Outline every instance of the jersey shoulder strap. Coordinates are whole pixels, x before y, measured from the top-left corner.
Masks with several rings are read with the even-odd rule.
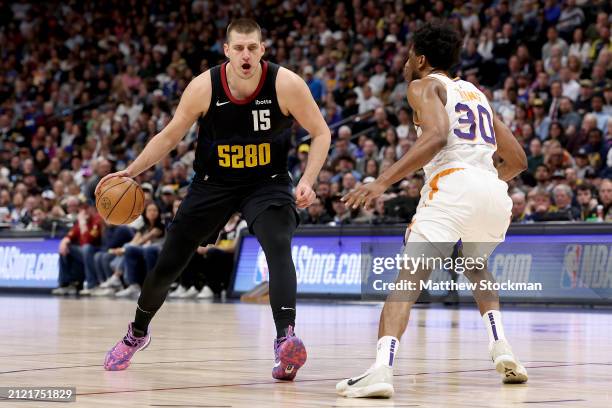
[[[218,65],[210,68],[211,82],[212,87],[211,100],[211,106],[214,104],[221,98],[223,99],[222,92],[221,71],[222,65]]]

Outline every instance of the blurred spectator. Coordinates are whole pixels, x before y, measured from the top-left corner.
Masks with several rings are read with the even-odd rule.
[[[331,199],[333,211],[334,212],[332,220],[330,224],[335,225],[349,224],[351,216],[350,210],[346,206],[342,200],[341,202],[342,195],[336,193]]]
[[[601,182],[599,189],[599,195],[600,205],[603,207],[600,212],[598,207],[598,218],[602,218],[602,221],[608,222],[612,221],[612,180],[606,179]]]
[[[542,142],[537,138],[532,138],[529,144],[528,161],[528,171],[535,174],[537,167],[543,164],[544,157],[542,153]]]
[[[92,190],[101,175],[126,167],[152,137],[167,125],[187,83],[196,75],[223,61],[224,27],[231,18],[253,14],[265,30],[266,58],[302,75],[338,139],[317,185],[327,210],[333,213],[330,197],[365,177],[376,177],[410,149],[417,137],[407,102],[403,70],[412,33],[425,21],[441,18],[461,30],[465,40],[457,73],[483,91],[491,100],[492,107],[529,153],[529,171],[509,183],[529,196],[533,184],[550,192],[554,184],[566,184],[574,190],[586,181],[598,184],[612,175],[611,133],[612,87],[609,74],[612,57],[609,5],[599,2],[545,0],[536,2],[437,2],[430,8],[414,2],[383,5],[360,3],[347,7],[325,0],[306,7],[292,7],[289,14],[281,4],[256,2],[248,7],[202,7],[202,3],[166,2],[161,7],[150,0],[144,0],[135,15],[131,2],[120,3],[110,8],[102,2],[85,1],[62,4],[61,13],[54,2],[31,2],[24,0],[2,15],[0,75],[0,218],[14,228],[55,230],[71,226],[76,221],[80,195],[93,199]],[[145,190],[146,202],[159,199],[165,221],[171,219],[170,206],[193,178],[192,162],[197,142],[197,124],[169,156],[137,178]],[[302,175],[307,156],[304,129],[297,129],[288,142],[295,143],[289,167],[296,180]],[[402,193],[401,182],[388,190],[387,201]],[[348,221],[360,217],[367,220],[376,210],[349,215]],[[116,30],[99,29],[108,21],[116,21]],[[171,186],[175,194],[161,192]]]
[[[327,224],[332,221],[332,219],[327,212],[327,211],[321,198],[317,197],[311,206],[304,210],[300,213],[301,223],[305,225],[312,224]]]
[[[117,225],[106,224],[102,235],[100,251],[94,254],[94,266],[96,275],[100,284],[97,289],[91,290],[89,294],[101,296],[113,294],[123,287],[121,279],[113,273],[113,269],[112,265],[117,257],[115,250],[122,247],[132,240],[134,233],[132,229],[125,225],[115,226]]]
[[[174,206],[174,202],[177,198],[175,188],[171,185],[167,185],[161,188],[160,204],[159,208],[161,212],[161,217],[163,225],[169,225],[174,215],[173,210]]]
[[[571,37],[574,30],[582,25],[585,19],[584,13],[580,8],[576,6],[576,0],[565,0],[556,28],[558,29],[561,36],[566,37]]]
[[[573,195],[571,188],[565,184],[560,184],[555,186],[553,190],[554,202],[558,212],[567,212],[569,220],[575,220],[580,219],[580,212],[577,208],[572,205]]]
[[[359,103],[359,107],[358,111],[360,114],[364,113],[369,112],[375,109],[383,106],[382,102],[379,98],[375,96],[372,90],[370,85],[365,85],[363,88],[363,95]]]
[[[527,206],[525,193],[521,191],[517,191],[511,195],[512,203],[513,201],[512,212],[512,222],[516,222],[520,223],[526,221],[526,210]]]
[[[187,299],[191,298],[202,299],[210,299],[228,288],[233,266],[235,246],[239,234],[247,225],[239,213],[235,213],[226,224],[214,245],[199,246],[181,276],[180,283],[175,290],[169,293],[168,298]]]
[[[82,288],[85,278],[87,281],[87,287],[94,288],[98,284],[93,263],[93,256],[95,252],[99,247],[101,239],[102,222],[94,207],[88,205],[84,203],[78,212],[77,221],[67,235],[60,241],[59,250],[60,257],[59,274],[59,287],[53,290],[52,294],[57,295],[76,294],[78,290]]]
[[[593,197],[593,193],[592,186],[586,183],[578,186],[577,189],[577,202],[579,207],[580,213],[580,219],[583,221],[597,221],[597,211],[596,209],[598,204],[596,199]]]
[[[165,228],[163,224],[159,207],[154,203],[149,203],[145,208],[143,219],[145,224],[134,236],[131,241],[115,251],[115,255],[124,255],[125,275],[124,273],[125,282],[128,286],[123,290],[116,293],[115,296],[120,297],[127,297],[134,296],[140,293],[140,289],[146,275],[154,266],[161,248],[162,240],[165,233]]]
[[[550,58],[553,48],[560,48],[563,55],[567,55],[569,49],[568,45],[566,41],[559,37],[557,29],[554,27],[548,27],[546,34],[548,41],[543,45],[542,50],[542,58],[545,60]]]

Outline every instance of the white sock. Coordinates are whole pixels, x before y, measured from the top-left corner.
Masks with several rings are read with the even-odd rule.
[[[376,364],[377,366],[384,365],[388,367],[393,367],[394,359],[398,352],[399,348],[399,340],[392,336],[383,336],[378,340],[377,345],[377,351]]]
[[[501,314],[499,310],[492,310],[485,312],[482,316],[483,321],[487,330],[488,335],[489,339],[489,349],[491,349],[493,342],[499,340],[506,340],[502,323]]]

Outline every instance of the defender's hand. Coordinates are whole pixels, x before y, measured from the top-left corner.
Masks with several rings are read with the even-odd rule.
[[[377,181],[375,181],[370,183],[359,186],[347,194],[341,199],[347,207],[355,209],[363,205],[366,209],[372,207],[374,200],[386,191],[386,187]]]
[[[306,183],[299,182],[295,192],[296,196],[296,206],[299,208],[306,208],[314,202],[316,195],[311,186]]]
[[[99,194],[101,190],[101,186],[108,181],[114,178],[119,177],[131,177],[127,170],[122,170],[122,171],[111,173],[103,177],[97,185],[95,191],[95,197]]]

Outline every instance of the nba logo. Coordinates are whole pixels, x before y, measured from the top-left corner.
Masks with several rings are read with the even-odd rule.
[[[576,244],[566,246],[563,265],[563,271],[561,277],[561,288],[566,289],[576,288],[578,285],[578,277],[582,252],[582,245]]]
[[[268,281],[269,271],[267,262],[264,251],[260,248],[259,248],[257,256],[255,276],[254,277],[254,284],[258,284],[265,281]]]

